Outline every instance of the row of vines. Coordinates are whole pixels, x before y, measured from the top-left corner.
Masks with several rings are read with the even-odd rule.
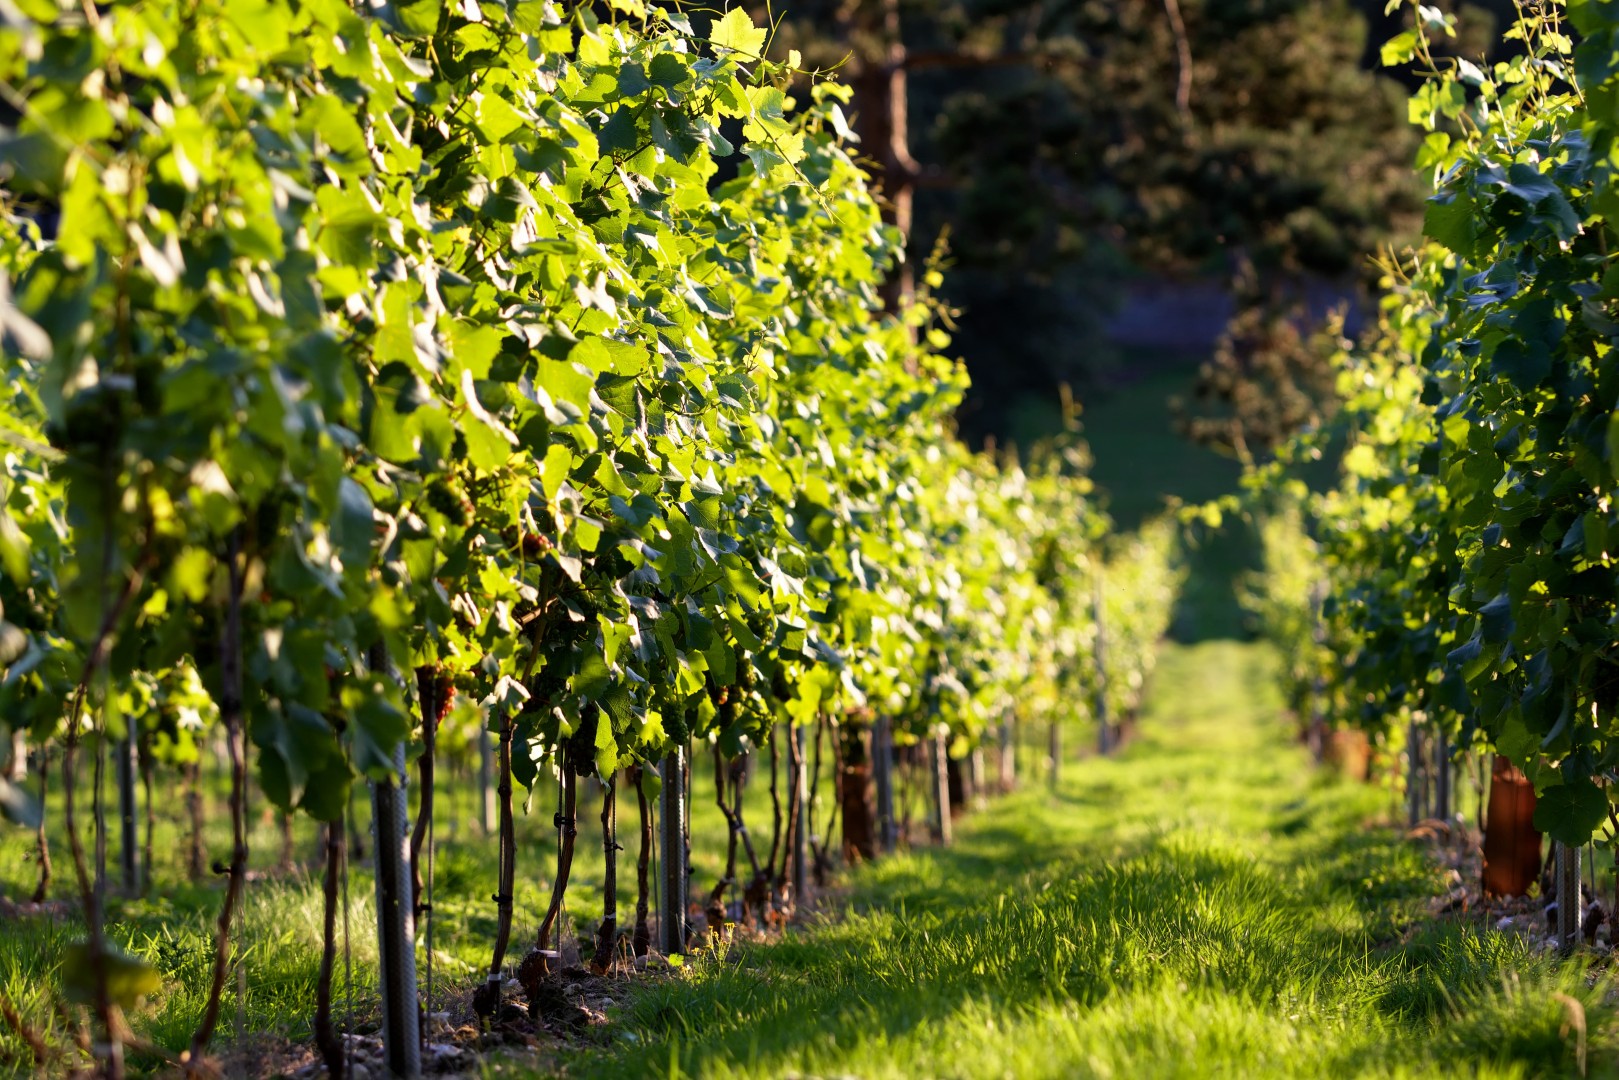
[[[513,879],[540,866],[516,845],[514,823],[540,780],[558,785],[560,849],[551,901],[519,969],[537,978],[556,962],[581,778],[600,782],[609,896],[593,962],[605,969],[624,943],[612,901],[615,791],[680,816],[666,795],[710,756],[730,830],[730,886],[740,838],[753,868],[746,903],[786,918],[799,900],[776,849],[762,868],[737,808],[738,761],[784,740],[801,771],[805,730],[836,717],[845,763],[925,742],[959,761],[1010,723],[1092,713],[1111,731],[1138,703],[1177,583],[1169,527],[1111,538],[1072,436],[1015,459],[972,454],[948,435],[966,377],[946,358],[948,315],[928,300],[885,314],[879,291],[900,250],[854,157],[839,84],[764,58],[768,32],[734,9],[699,32],[684,15],[623,0],[599,11],[538,0],[384,0],[356,9],[338,0],[12,0],[0,6],[0,327],[5,339],[0,440],[0,717],[16,765],[32,748],[39,791],[0,779],[0,808],[39,833],[42,899],[49,883],[46,810],[63,814],[73,895],[88,935],[62,962],[62,994],[88,1007],[95,1037],[47,1047],[5,1001],[13,1044],[121,1075],[129,1012],[156,976],[108,938],[103,808],[75,805],[86,760],[138,761],[165,785],[194,778],[199,757],[225,755],[232,826],[208,1000],[180,1062],[205,1059],[233,963],[232,919],[246,875],[248,794],[327,824],[325,947],[313,1032],[334,1075],[344,1068],[331,1008],[335,882],[352,788],[372,788],[378,906],[406,916],[380,932],[384,982],[411,999],[395,1042],[417,1039],[412,958],[438,747],[498,747],[481,783],[497,803],[497,925],[477,1012],[497,1014],[512,966]],[[672,902],[662,930],[666,951],[685,949],[685,906]],[[845,813],[846,849],[870,857],[876,842]],[[867,768],[844,783],[862,805],[882,779]],[[644,846],[635,952],[647,949]]]
[[[1497,755],[1485,853],[1485,889],[1518,892],[1531,886],[1540,865],[1540,833],[1556,841],[1558,871],[1551,894],[1576,895],[1581,850],[1594,841],[1611,849],[1619,833],[1619,571],[1613,551],[1619,532],[1619,366],[1615,362],[1619,187],[1613,156],[1619,125],[1619,14],[1607,3],[1551,0],[1525,5],[1507,35],[1515,56],[1486,70],[1435,45],[1454,29],[1452,16],[1415,4],[1416,27],[1384,47],[1386,64],[1416,64],[1429,78],[1411,101],[1411,118],[1427,132],[1418,163],[1435,182],[1425,215],[1426,246],[1404,258],[1390,258],[1377,333],[1339,359],[1347,444],[1333,448],[1323,432],[1302,439],[1277,463],[1254,474],[1251,498],[1265,509],[1265,571],[1255,604],[1283,653],[1290,700],[1301,716],[1365,733],[1388,750],[1407,755],[1413,817],[1436,802],[1418,792],[1426,775],[1448,781],[1454,760],[1466,751]],[[1280,481],[1290,464],[1325,450],[1342,452],[1342,481],[1324,494]],[[1577,938],[1584,903],[1560,903],[1558,931],[1566,948]],[[1533,819],[1513,823],[1515,784],[1533,804]],[[1528,869],[1500,876],[1510,862]]]

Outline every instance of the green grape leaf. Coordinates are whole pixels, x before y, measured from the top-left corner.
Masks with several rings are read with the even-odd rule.
[[[111,1002],[127,1012],[136,1010],[143,999],[156,993],[162,987],[159,973],[151,964],[104,940],[100,963],[107,995]],[[61,976],[63,991],[68,1000],[77,1004],[92,1005],[96,1002],[96,968],[89,943],[82,941],[69,944],[62,952]]]
[[[1534,816],[1534,827],[1560,843],[1575,846],[1585,845],[1607,820],[1609,802],[1604,792],[1589,780],[1581,778],[1546,790],[1538,796]]]
[[[767,31],[755,27],[748,13],[740,7],[734,7],[712,25],[709,37],[711,44],[721,49],[733,50],[750,59],[762,57]]]
[[[15,825],[30,829],[37,829],[41,822],[42,810],[38,802],[27,791],[0,777],[0,816]]]

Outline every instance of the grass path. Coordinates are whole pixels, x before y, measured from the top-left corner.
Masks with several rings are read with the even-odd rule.
[[[1058,793],[1034,785],[961,822],[954,849],[903,854],[854,875],[844,911],[822,926],[728,962],[697,961],[680,977],[640,992],[627,1007],[617,1042],[570,1062],[569,1074],[586,1076],[1143,1077],[1172,1076],[1578,1076],[1580,1035],[1570,1018],[1583,1013],[1589,1076],[1615,1075],[1619,1039],[1604,977],[1592,990],[1582,972],[1532,955],[1513,937],[1421,916],[1441,881],[1423,853],[1373,822],[1388,816],[1391,795],[1314,776],[1281,724],[1262,647],[1222,641],[1168,649],[1137,741],[1118,758],[1070,766]]]
[[[1396,809],[1393,794],[1314,774],[1280,718],[1267,650],[1224,640],[1166,648],[1137,740],[1116,758],[1069,763],[1056,793],[1030,775],[1022,791],[958,822],[956,846],[898,855],[852,874],[838,911],[819,925],[725,961],[697,956],[679,976],[630,989],[605,1047],[580,1052],[541,1047],[542,1074],[581,1077],[731,1077],[1578,1076],[1581,1017],[1590,1077],[1619,1075],[1619,1034],[1608,977],[1531,955],[1517,938],[1425,915],[1442,882],[1425,853],[1380,824]],[[246,1030],[304,1043],[318,957],[319,895],[315,879],[300,874],[250,887],[241,939],[248,946]],[[176,1049],[190,1036],[206,982],[218,890],[209,883],[165,887],[150,899],[116,904],[113,937],[158,964],[164,988],[132,1021],[143,1038]],[[469,986],[489,942],[490,845],[468,830],[440,845],[441,983],[453,995]],[[69,1035],[50,1008],[59,956],[78,931],[72,920],[32,919],[0,933],[0,985],[58,1045]],[[518,944],[526,942],[547,892],[549,864],[543,791],[524,824]],[[353,884],[357,1021],[368,1016],[376,965],[368,931],[370,880],[357,868]],[[706,799],[693,805],[700,882],[712,881],[724,840],[718,813]],[[0,890],[14,895],[33,880],[23,833],[0,834]],[[599,872],[587,853],[576,871],[578,925],[593,926]],[[0,1029],[0,1075],[25,1075],[22,1046]],[[160,820],[164,881],[173,882],[179,826]],[[534,1076],[534,1056],[487,1062],[486,1076]]]

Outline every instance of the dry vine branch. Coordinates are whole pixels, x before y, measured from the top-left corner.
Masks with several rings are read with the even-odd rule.
[[[48,1058],[48,1047],[42,1035],[24,1019],[11,998],[0,987],[0,1018],[4,1019],[8,1025],[29,1047],[36,1065],[43,1066]]]
[[[39,863],[39,876],[35,890],[31,898],[33,903],[40,904],[46,900],[52,877],[52,868],[45,816],[42,812],[39,825],[36,831],[36,847]],[[49,756],[46,748],[42,746],[39,753],[39,803],[42,808],[47,805]]]
[[[229,963],[232,918],[239,903],[247,867],[248,853],[246,834],[246,768],[243,723],[243,648],[242,603],[245,585],[239,529],[231,534],[228,544],[228,594],[221,646],[221,687],[220,716],[225,728],[231,779],[230,805],[233,843],[223,904],[218,918],[213,969],[207,1005],[183,1061],[188,1072],[195,1072],[212,1037],[218,1019],[225,976]]]
[[[633,955],[639,957],[647,955],[650,948],[649,902],[649,864],[654,842],[654,832],[649,803],[642,783],[643,767],[635,764],[628,772],[627,779],[636,789],[640,829],[640,844],[637,860],[637,894],[632,942]]]
[[[558,931],[557,949],[560,954],[561,946],[559,920],[570,876],[577,833],[576,821],[578,776],[574,751],[566,742],[560,756],[560,782],[562,786],[562,808],[556,819],[560,840],[557,871],[550,904],[536,936],[535,951],[544,951],[553,929]],[[607,719],[602,715],[597,722],[606,723]]]
[[[619,849],[616,834],[616,773],[610,773],[605,779],[600,820],[605,870],[602,889],[603,895],[604,913],[596,935],[594,954],[591,961],[591,969],[598,974],[605,974],[611,966],[617,942],[617,853]]]
[[[346,1075],[343,1043],[337,1034],[332,1017],[332,994],[336,947],[335,933],[340,874],[345,850],[342,820],[325,823],[323,828],[325,869],[322,883],[323,915],[322,952],[317,983],[316,1011],[313,1026],[317,1047],[331,1077],[340,1078]]]
[[[99,889],[90,877],[75,818],[76,758],[80,726],[90,685],[106,662],[113,634],[129,604],[140,590],[150,553],[150,531],[148,529],[146,546],[113,603],[106,608],[67,709],[67,732],[63,757],[64,819],[72,862],[88,929],[88,956],[94,988],[94,1008],[107,1039],[108,1053],[106,1072],[110,1080],[121,1080],[123,1073],[121,1050],[116,1041],[112,1005],[107,993],[104,932],[102,920]],[[104,563],[110,561],[110,533],[109,548]]]

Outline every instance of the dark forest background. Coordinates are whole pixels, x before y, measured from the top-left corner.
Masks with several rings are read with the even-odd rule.
[[[1340,334],[1356,332],[1374,281],[1373,254],[1412,238],[1420,224],[1421,181],[1411,168],[1418,147],[1405,102],[1414,78],[1379,66],[1380,45],[1411,24],[1413,5],[1390,12],[1377,0],[792,0],[771,43],[774,55],[800,50],[805,68],[833,69],[855,89],[848,111],[909,244],[911,269],[892,284],[895,295],[917,287],[918,268],[946,237],[949,268],[938,294],[955,313],[952,349],[970,368],[975,390],[957,420],[969,443],[1036,437],[1058,421],[1064,384],[1099,421],[1115,395],[1146,385],[1163,398],[1163,425],[1232,458],[1259,457],[1288,433],[1331,412],[1333,395],[1323,360]],[[1457,18],[1451,52],[1479,61],[1512,15],[1512,0],[1436,5]]]

